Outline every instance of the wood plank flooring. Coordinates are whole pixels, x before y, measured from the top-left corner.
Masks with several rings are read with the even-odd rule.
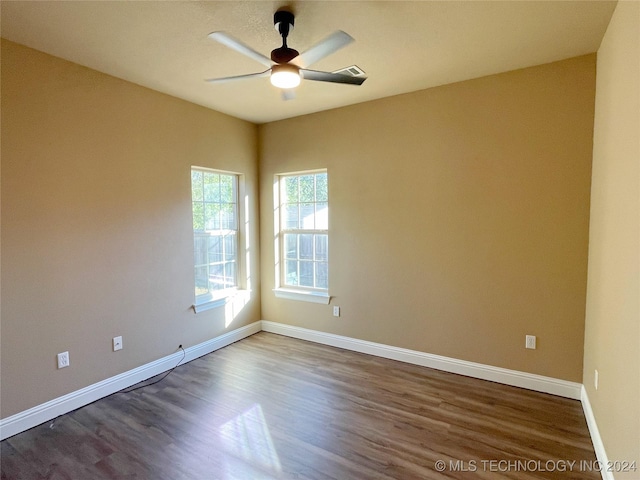
[[[115,394],[68,414],[1,442],[1,479],[97,480],[102,479],[197,480],[304,479],[333,480],[368,479],[392,480],[437,479],[600,479],[600,473],[589,468],[596,460],[579,402],[262,332],[182,366],[158,384],[132,392]]]

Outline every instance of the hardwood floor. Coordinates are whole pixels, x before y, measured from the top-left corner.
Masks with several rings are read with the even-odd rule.
[[[128,393],[115,394],[68,414],[1,442],[1,479],[48,479],[52,480],[137,479],[241,480],[258,479],[379,479],[383,480],[444,479],[599,479],[600,475],[593,467],[596,461],[580,402],[262,332],[182,366],[158,384]]]

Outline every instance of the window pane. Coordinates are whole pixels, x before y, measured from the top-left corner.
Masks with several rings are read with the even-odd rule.
[[[208,285],[208,267],[197,267],[195,270],[195,292],[196,296],[208,293],[209,290]]]
[[[224,237],[225,248],[225,252],[226,258],[224,259],[226,262],[235,261],[237,246],[236,239],[235,235],[228,235]]]
[[[316,265],[315,278],[315,284],[316,288],[328,288],[328,264],[325,262],[321,262],[314,264]]]
[[[299,228],[298,216],[299,214],[299,207],[296,203],[296,205],[287,205],[285,211],[285,222],[284,220],[285,229],[295,229]]]
[[[232,194],[230,201],[231,202],[237,205],[238,201],[238,184],[237,177],[233,176],[231,176]]]
[[[222,246],[221,237],[216,235],[214,236],[209,236],[208,249],[208,263],[215,263],[223,261]]]
[[[314,287],[314,285],[313,262],[307,261],[300,261],[300,286]]]
[[[233,193],[234,195],[233,186],[233,180],[231,176],[225,175],[220,175],[220,202],[227,203],[232,203],[234,200]]]
[[[224,264],[211,264],[209,271],[209,288],[212,290],[220,290],[224,288]]]
[[[298,262],[293,260],[287,260],[285,266],[285,281],[287,285],[298,286],[298,275],[297,270]]]
[[[315,214],[314,203],[305,203],[300,205],[300,213],[302,228],[305,229],[312,229],[316,228],[315,225],[315,220],[314,218]]]
[[[220,208],[219,204],[211,203],[204,203],[205,221],[205,230],[209,231],[216,230],[220,230],[220,219],[219,212]]]
[[[284,191],[285,189],[284,203],[299,203],[298,190],[298,177],[284,177]]]
[[[208,263],[207,258],[207,236],[196,235],[194,238],[194,263],[196,266],[201,265]]]
[[[193,227],[194,231],[198,231],[202,232],[205,228],[204,211],[204,207],[203,203],[199,202],[192,202],[193,223]]]
[[[313,260],[313,239],[314,235],[310,234],[303,234],[299,236],[299,249],[300,259]]]
[[[328,192],[327,173],[322,173],[315,176],[316,180],[316,193],[315,200],[318,202],[327,202],[328,198]]]
[[[285,234],[285,258],[290,259],[298,259],[298,234]]]
[[[191,174],[192,192],[192,201],[201,201],[203,198],[203,172],[192,170]]]
[[[221,204],[220,207],[221,214],[220,229],[233,230],[237,229],[236,214],[236,204]]]
[[[314,235],[315,239],[315,260],[321,262],[328,262],[328,235]]]
[[[236,274],[235,270],[236,266],[234,262],[230,262],[228,263],[227,263],[225,268],[226,278],[226,282],[225,287],[228,288],[235,286],[236,282]]]
[[[313,202],[315,197],[314,190],[314,175],[304,175],[299,177],[299,192],[300,202]]]
[[[204,200],[208,202],[219,202],[220,195],[219,194],[219,182],[220,176],[216,174],[204,173]]]
[[[324,203],[316,203],[315,206],[316,210],[315,217],[315,228],[321,230],[328,230],[328,204],[323,202]]]

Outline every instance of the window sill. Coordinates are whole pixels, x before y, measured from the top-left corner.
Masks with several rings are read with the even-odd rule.
[[[279,288],[273,289],[273,291],[276,297],[286,299],[329,305],[331,297],[327,293],[299,290],[294,290]]]
[[[250,290],[241,290],[235,289],[227,292],[224,296],[210,300],[202,301],[199,303],[192,305],[192,308],[196,314],[209,310],[216,308],[225,306],[228,303],[232,301],[237,297],[242,296],[248,296]]]

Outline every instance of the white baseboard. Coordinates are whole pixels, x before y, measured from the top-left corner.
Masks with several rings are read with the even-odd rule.
[[[604,445],[597,426],[596,421],[587,393],[586,389],[583,384],[581,391],[581,401],[587,424],[599,465],[604,466],[608,465],[608,457],[605,450]],[[601,468],[602,480],[615,480],[612,472],[607,470],[606,468]]]
[[[582,384],[534,374],[497,367],[396,347],[313,330],[262,320],[262,330],[274,333],[336,347],[440,370],[527,389],[556,395],[577,400],[581,399]]]
[[[182,352],[180,351],[144,365],[70,393],[6,418],[0,420],[0,441],[81,407],[175,367],[182,358]],[[182,363],[190,361],[219,349],[261,331],[261,322],[259,321],[224,334],[202,343],[185,349],[185,357]]]

